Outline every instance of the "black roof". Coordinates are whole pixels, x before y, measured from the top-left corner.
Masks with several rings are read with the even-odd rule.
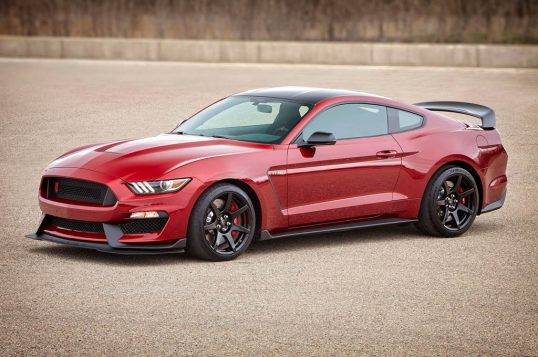
[[[343,96],[365,96],[378,97],[378,96],[366,93],[346,90],[317,88],[301,87],[296,87],[290,86],[288,87],[279,87],[255,89],[236,94],[238,96],[247,96],[264,97],[285,99],[306,104],[313,105],[323,100],[334,97]]]

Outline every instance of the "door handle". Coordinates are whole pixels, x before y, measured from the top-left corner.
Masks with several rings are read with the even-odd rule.
[[[376,153],[376,156],[379,158],[393,158],[397,156],[398,154],[399,153],[395,150],[384,150]]]

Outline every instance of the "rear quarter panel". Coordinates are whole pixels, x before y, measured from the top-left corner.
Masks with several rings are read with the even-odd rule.
[[[426,123],[422,128],[405,132],[392,134],[403,150],[402,169],[394,193],[394,210],[400,216],[406,218],[417,218],[420,208],[420,203],[427,184],[436,171],[446,164],[458,162],[468,165],[475,171],[477,183],[482,192],[482,207],[499,198],[488,190],[488,185],[497,177],[505,174],[507,157],[500,141],[500,136],[496,130],[490,130],[486,131],[479,128],[473,129],[463,123],[446,117],[422,110]]]

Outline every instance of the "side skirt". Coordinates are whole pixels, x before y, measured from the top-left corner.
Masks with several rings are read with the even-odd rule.
[[[348,223],[325,226],[321,227],[305,228],[291,230],[274,234],[271,234],[268,230],[263,230],[261,233],[260,240],[266,240],[289,237],[307,235],[325,233],[339,232],[353,230],[363,228],[397,224],[411,223],[417,221],[416,219],[409,219],[389,218],[387,219],[383,219],[359,222]]]

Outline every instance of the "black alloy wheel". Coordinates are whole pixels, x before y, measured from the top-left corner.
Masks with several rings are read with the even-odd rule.
[[[424,232],[435,236],[452,237],[460,235],[470,228],[478,212],[479,200],[479,194],[476,182],[472,175],[465,169],[458,167],[449,166],[436,173],[428,185],[422,201],[421,209],[418,226]]]
[[[189,226],[188,247],[189,252],[195,256],[203,259],[216,261],[233,259],[247,249],[251,242],[256,229],[256,216],[254,207],[250,198],[244,191],[237,187],[229,184],[218,184],[203,193],[193,210]]]
[[[456,174],[444,180],[443,184],[439,187],[436,204],[437,208],[437,215],[444,227],[450,230],[460,230],[467,224],[473,215],[474,211],[473,207],[476,205],[473,194],[476,190],[473,183],[469,182],[469,179],[461,174]]]

